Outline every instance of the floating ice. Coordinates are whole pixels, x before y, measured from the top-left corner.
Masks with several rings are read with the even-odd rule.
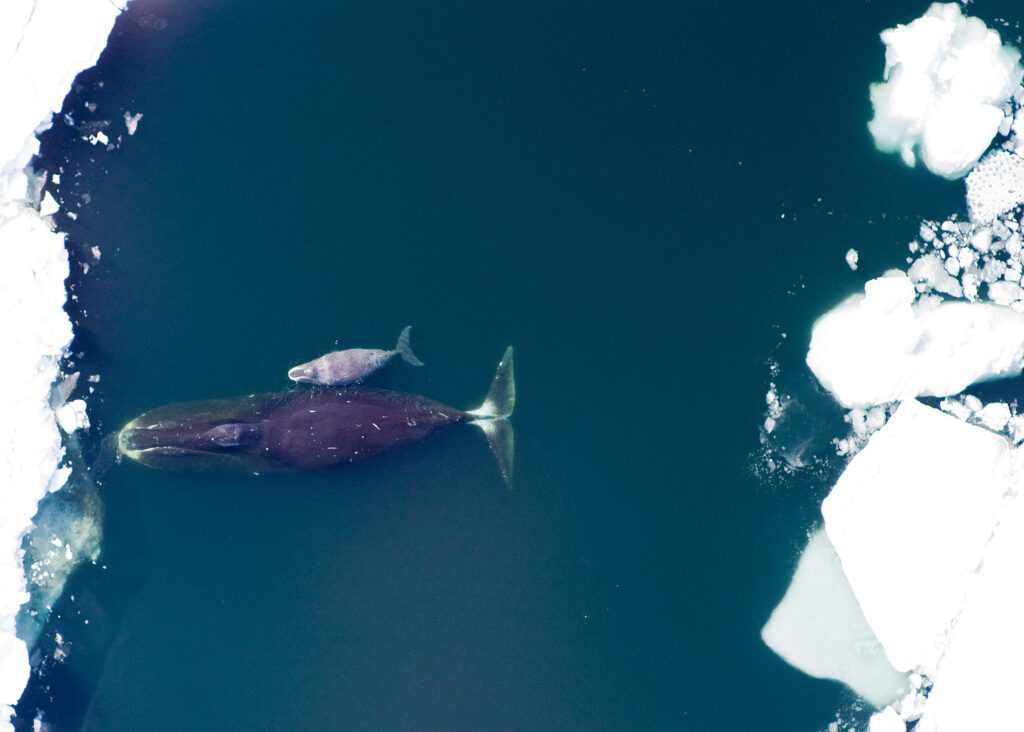
[[[866,407],[918,396],[943,396],[958,393],[974,382],[1018,375],[1024,366],[1024,316],[1012,309],[988,303],[915,301],[915,290],[910,278],[896,270],[866,283],[865,294],[852,296],[820,318],[814,325],[807,362],[814,375],[846,407]]]
[[[966,182],[968,211],[973,222],[986,223],[993,221],[997,216],[1010,210],[1024,202],[1024,159],[1018,154],[1000,150],[987,154],[974,168],[967,177]]]
[[[998,33],[987,28],[981,20],[963,16],[959,4],[934,3],[920,19],[882,32],[881,37],[886,47],[886,63],[882,82],[871,85],[870,96],[876,114],[868,126],[880,151],[899,153],[907,165],[915,165],[915,149],[930,171],[948,178],[957,178],[967,173],[989,146],[1004,118],[1003,105],[1010,100],[1021,80],[1020,53],[1011,46],[1003,46]]]
[[[901,671],[918,670],[932,676],[944,650],[953,620],[962,608],[967,591],[1010,485],[1010,446],[1004,438],[911,400],[904,402],[882,430],[874,435],[866,447],[853,459],[822,506],[826,530],[842,562],[842,566],[864,615],[894,668]]]
[[[45,216],[53,215],[59,211],[60,206],[50,193],[47,191],[44,195],[40,207],[40,215]]]
[[[855,271],[858,267],[859,255],[858,251],[852,248],[847,251],[845,256],[845,260],[850,269]]]
[[[64,432],[69,434],[79,429],[88,429],[90,424],[86,410],[86,402],[80,398],[67,403],[57,410],[56,414],[56,418],[59,425]]]
[[[129,136],[135,135],[139,121],[143,118],[143,113],[137,113],[133,115],[129,112],[125,112],[124,117],[126,127]]]
[[[897,712],[891,707],[886,707],[885,709],[875,714],[870,718],[868,732],[905,732],[906,725]]]
[[[835,551],[824,531],[820,530],[811,537],[801,556],[789,588],[762,631],[763,640],[772,650],[789,663],[809,675],[841,681],[877,707],[893,702],[907,691],[907,677],[892,668],[872,630],[868,625],[847,580]]]
[[[48,128],[78,72],[96,62],[123,2],[119,0],[9,0],[0,4],[0,97],[4,104],[0,120],[0,262],[0,342],[4,342],[4,356],[0,361],[0,494],[0,728],[9,728],[4,707],[16,703],[30,674],[26,644],[15,635],[15,615],[27,596],[20,551],[24,534],[29,529],[39,500],[50,490],[60,488],[68,472],[57,467],[63,453],[60,434],[48,402],[50,388],[57,375],[57,364],[71,340],[71,325],[63,308],[66,296],[63,283],[70,270],[62,236],[53,232],[37,212],[38,190],[28,165],[40,147],[35,133]]]
[[[1000,522],[984,552],[983,559],[958,619],[949,648],[933,677],[934,686],[924,707],[924,714],[916,728],[917,732],[936,732],[950,730],[989,730],[1012,729],[1020,726],[1020,660],[1024,655],[1024,589],[1021,582],[1021,568],[1024,563],[1024,500],[1017,496],[1001,513]],[[958,531],[959,520],[951,517],[948,527]]]

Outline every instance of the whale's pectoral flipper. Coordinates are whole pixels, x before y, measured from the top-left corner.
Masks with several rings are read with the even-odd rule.
[[[118,433],[116,432],[104,437],[101,444],[99,453],[93,462],[89,467],[89,471],[94,480],[103,476],[115,463],[119,463],[121,459],[121,453],[118,446]]]
[[[515,404],[515,389],[513,359],[513,349],[510,345],[501,359],[486,398],[480,408],[467,412],[474,418],[472,423],[480,427],[484,433],[504,479],[511,487],[514,463],[514,430],[508,419],[512,415]]]
[[[204,433],[203,437],[219,447],[237,447],[255,443],[259,438],[260,434],[259,425],[238,423],[227,423],[213,428]]]
[[[414,366],[423,366],[424,364],[419,360],[411,349],[410,336],[411,326],[406,326],[401,332],[394,351],[407,363]]]

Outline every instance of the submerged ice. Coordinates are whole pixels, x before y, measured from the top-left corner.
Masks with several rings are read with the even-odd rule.
[[[811,537],[799,560],[794,576],[785,596],[773,612],[762,632],[763,641],[788,663],[812,676],[844,682],[859,695],[878,707],[891,703],[904,694],[908,688],[907,676],[896,671],[888,660],[875,634],[868,624],[846,577],[837,554],[824,530],[818,530]]]

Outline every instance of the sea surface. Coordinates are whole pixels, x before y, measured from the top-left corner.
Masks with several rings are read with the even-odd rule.
[[[867,85],[881,77],[885,54],[877,33],[924,12],[921,2],[491,2],[399,3],[136,0],[118,23],[98,67],[82,76],[65,106],[69,118],[44,136],[42,166],[62,176],[52,191],[76,217],[58,216],[72,252],[74,368],[101,377],[89,402],[94,446],[138,413],[166,403],[288,389],[287,368],[337,347],[390,347],[405,324],[425,368],[393,363],[374,382],[466,408],[479,405],[505,346],[516,346],[516,477],[507,489],[478,430],[461,427],[353,468],[270,476],[161,472],[127,462],[112,467],[100,483],[106,511],[102,554],[73,575],[38,654],[46,657],[60,632],[66,659],[42,665],[19,710],[66,730],[822,730],[833,719],[867,719],[852,693],[789,668],[762,643],[758,632],[780,599],[840,463],[822,436],[842,433],[842,414],[816,389],[802,362],[814,318],[888,268],[901,266],[920,220],[964,211],[963,188],[873,150]],[[808,470],[768,471],[760,430],[770,381],[803,400],[814,415],[784,435]],[[978,1],[969,9],[988,21],[1007,16],[1011,4]],[[104,119],[113,150],[80,139]],[[135,136],[127,136],[123,112],[144,113]],[[843,260],[849,247],[861,253],[856,273]]]

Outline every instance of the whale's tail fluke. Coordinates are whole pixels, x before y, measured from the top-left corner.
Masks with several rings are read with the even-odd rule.
[[[406,326],[401,332],[394,351],[407,363],[413,366],[422,366],[424,365],[416,356],[412,350],[410,342],[410,336],[411,326]]]
[[[514,431],[508,419],[513,413],[515,402],[515,387],[513,361],[513,349],[510,345],[504,354],[500,362],[488,393],[482,405],[476,409],[468,412],[473,418],[472,423],[481,428],[484,433],[504,479],[511,486],[514,463]]]

